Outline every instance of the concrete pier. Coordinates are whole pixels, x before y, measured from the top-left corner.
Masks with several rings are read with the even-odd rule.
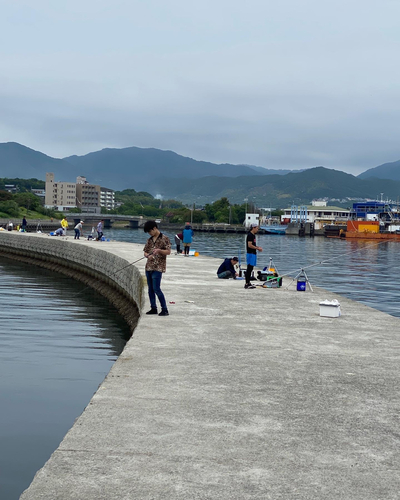
[[[242,281],[218,280],[215,273],[220,261],[205,257],[188,257],[170,255],[162,286],[170,308],[170,317],[142,316],[132,338],[83,413],[22,496],[21,500],[200,499],[310,499],[383,500],[398,499],[400,490],[399,459],[399,371],[400,319],[315,287],[313,292],[296,292],[295,288],[267,289],[244,290]],[[60,241],[85,253],[105,252],[128,263],[142,257],[142,246],[127,243],[74,241]],[[342,315],[339,319],[319,317],[319,301],[335,298],[341,302]],[[24,238],[46,241],[46,236],[19,235]],[[144,261],[139,261],[136,268],[143,273]],[[4,235],[0,234],[0,249],[5,243]],[[140,279],[135,272],[131,279]]]

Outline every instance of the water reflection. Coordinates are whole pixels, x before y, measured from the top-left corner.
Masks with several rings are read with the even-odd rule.
[[[85,407],[123,348],[130,334],[129,329],[106,299],[89,289],[81,293],[86,286],[60,274],[2,258],[0,262],[0,294],[2,306],[0,310],[0,485],[1,497],[8,500],[17,499],[21,493],[30,483],[34,475],[57,447],[65,434]]]

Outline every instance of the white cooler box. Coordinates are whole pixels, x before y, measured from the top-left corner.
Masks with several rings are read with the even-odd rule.
[[[332,301],[327,300],[320,302],[320,316],[323,317],[337,317],[341,316],[340,304],[336,299]]]

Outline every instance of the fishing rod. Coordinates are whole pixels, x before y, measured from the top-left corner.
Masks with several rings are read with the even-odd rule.
[[[336,256],[305,266],[302,267],[292,271],[288,271],[286,274],[282,275],[282,277],[286,277],[303,270],[307,269],[320,265],[322,265],[332,260],[333,260],[344,257],[344,256],[359,252],[364,250],[367,248],[377,246],[383,243],[387,243],[386,241],[382,241],[377,243],[372,243],[362,248],[344,253],[337,256]]]
[[[120,272],[125,269],[148,257],[154,253],[152,252],[145,256],[144,256],[140,258],[135,261],[128,264],[119,269],[113,273],[107,276],[109,278]],[[78,295],[82,293],[89,288],[91,288],[91,286],[89,285],[75,295]]]

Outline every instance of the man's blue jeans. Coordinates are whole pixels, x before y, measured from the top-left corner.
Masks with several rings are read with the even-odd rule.
[[[146,271],[146,275],[148,287],[148,293],[150,301],[151,308],[156,309],[157,307],[156,300],[156,296],[158,297],[162,309],[167,309],[166,301],[163,293],[160,288],[162,273],[158,271]]]
[[[223,279],[235,278],[237,276],[233,276],[231,272],[232,271],[226,270],[228,271],[223,271],[222,273],[218,274],[218,278]]]

